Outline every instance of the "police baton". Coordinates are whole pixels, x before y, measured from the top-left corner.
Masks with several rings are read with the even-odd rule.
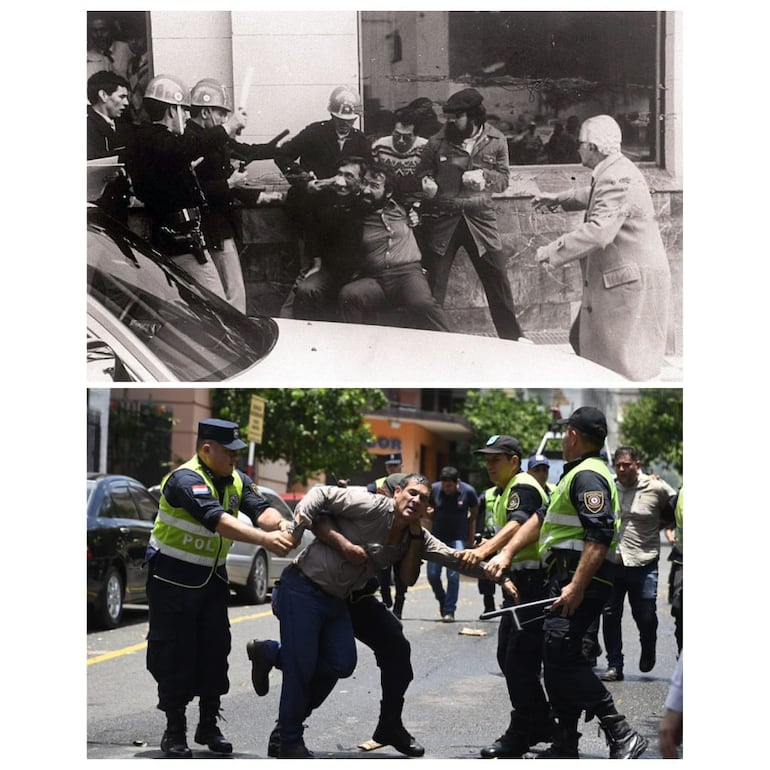
[[[522,604],[514,605],[496,610],[483,613],[480,615],[480,619],[485,620],[501,616],[507,613],[511,613],[517,630],[522,630],[523,625],[545,618],[548,614],[553,604],[556,600],[552,598]],[[525,610],[538,607],[542,607],[542,611],[539,615],[525,620],[521,620],[518,614],[521,610]]]

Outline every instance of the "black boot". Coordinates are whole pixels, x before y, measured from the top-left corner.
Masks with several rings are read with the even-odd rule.
[[[575,720],[568,723],[555,725],[553,729],[553,743],[544,751],[535,757],[539,759],[579,759],[578,744],[581,735],[576,728],[577,721]]]
[[[279,758],[280,754],[280,725],[276,721],[276,725],[271,732],[268,740],[267,755],[272,758]]]
[[[514,710],[511,714],[511,720],[506,732],[492,744],[480,750],[482,758],[522,758],[529,751],[530,747],[542,742],[548,742],[554,739],[555,724],[550,716],[546,714],[541,716],[533,715],[523,715]]]
[[[632,729],[622,714],[611,714],[599,718],[601,728],[605,733],[609,749],[609,759],[636,759],[648,748],[648,740]]]
[[[400,619],[402,618],[403,607],[404,605],[405,597],[403,596],[396,595],[393,608],[393,612],[396,617]]]
[[[217,724],[217,720],[220,716],[220,697],[201,697],[200,702],[200,719],[194,737],[196,743],[207,746],[210,751],[221,754],[232,754],[232,744],[224,738]]]
[[[168,710],[166,712],[167,725],[162,737],[160,745],[161,749],[168,758],[192,758],[192,753],[187,744],[186,739],[186,724],[185,707]]]

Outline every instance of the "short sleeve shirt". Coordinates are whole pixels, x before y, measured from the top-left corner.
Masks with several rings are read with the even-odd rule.
[[[431,504],[434,508],[434,512],[432,532],[436,537],[445,542],[451,542],[457,540],[466,540],[468,535],[468,513],[470,509],[479,506],[479,501],[475,491],[469,484],[461,481],[456,494],[448,495],[443,493],[440,481],[432,484]]]

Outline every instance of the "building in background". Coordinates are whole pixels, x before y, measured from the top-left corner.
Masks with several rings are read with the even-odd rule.
[[[159,483],[162,476],[194,454],[198,421],[213,416],[209,388],[134,388],[108,389],[92,388],[88,390],[87,471],[122,473],[133,476],[149,486]],[[347,474],[347,469],[326,468],[329,480],[347,477],[350,484],[366,484],[385,473],[384,458],[392,452],[402,453],[404,472],[421,472],[436,480],[442,466],[458,464],[473,436],[472,428],[461,412],[468,389],[402,388],[383,388],[389,405],[384,409],[362,415],[370,425],[376,439],[368,451],[374,456],[371,470]],[[547,408],[560,409],[565,416],[582,404],[596,405],[605,412],[608,422],[608,445],[613,449],[618,445],[619,425],[625,405],[638,399],[641,391],[635,388],[619,389],[539,389],[523,389],[522,396],[528,399],[539,399]],[[287,466],[283,461],[258,464],[253,471],[255,480],[280,492],[301,491],[298,486],[287,491]],[[461,472],[471,483],[475,483],[469,470],[460,466]],[[320,478],[310,483],[323,483],[327,478]],[[517,397],[516,390],[510,389],[510,397]]]

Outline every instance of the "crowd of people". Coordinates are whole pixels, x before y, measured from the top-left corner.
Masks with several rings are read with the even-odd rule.
[[[443,123],[438,121],[430,100],[418,99],[394,112],[392,132],[373,141],[357,126],[363,103],[355,88],[340,85],[329,94],[328,119],[313,122],[282,143],[284,133],[264,144],[248,144],[238,140],[248,118],[223,83],[204,77],[190,89],[177,76],[159,75],[146,82],[141,105],[146,120],[127,119],[136,87],[116,68],[96,71],[88,80],[88,159],[116,156],[123,166],[97,202],[113,216],[125,222],[131,200],[141,201],[149,220],[152,246],[174,259],[205,286],[245,313],[247,300],[237,243],[234,207],[239,190],[249,183],[245,165],[256,159],[273,159],[288,183],[283,207],[300,249],[300,270],[280,313],[300,319],[387,323],[441,331],[457,331],[443,308],[449,287],[458,276],[452,265],[462,247],[479,277],[494,327],[500,338],[529,342],[518,320],[508,268],[509,250],[504,248],[492,195],[506,190],[510,177],[509,141],[488,119],[482,95],[476,88],[464,88],[450,95],[443,105]],[[535,211],[585,210],[583,224],[537,250],[536,261],[548,271],[579,262],[584,279],[582,304],[569,336],[576,353],[635,380],[650,380],[661,371],[666,347],[672,276],[643,174],[621,152],[621,128],[610,116],[595,116],[580,124],[575,153],[592,174],[590,186],[535,196]],[[572,133],[557,126],[548,144],[549,152],[565,154]],[[532,124],[519,144],[539,140]]]
[[[239,450],[245,447],[235,423],[213,418],[199,422],[196,455],[163,478],[158,515],[147,554],[149,613],[147,667],[157,683],[158,707],[167,717],[160,748],[170,758],[192,757],[187,741],[187,705],[198,697],[200,714],[193,740],[217,754],[230,755],[233,749],[220,730],[221,697],[228,692],[227,661],[230,649],[226,555],[233,540],[252,542],[284,556],[300,544],[302,532],[309,527],[316,537],[284,570],[271,595],[272,611],[280,623],[278,639],[251,639],[246,648],[254,690],[259,697],[269,693],[272,669],[282,671],[278,715],[267,743],[268,757],[313,759],[304,739],[305,720],[357,666],[356,639],[372,649],[381,674],[380,711],[371,746],[390,745],[406,756],[421,757],[426,750],[402,723],[403,706],[413,674],[410,646],[401,619],[405,587],[397,614],[380,596],[383,572],[394,569],[404,587],[415,584],[424,560],[440,607],[440,620],[451,623],[457,595],[451,576],[459,573],[500,586],[502,598],[496,658],[512,703],[509,723],[499,738],[478,750],[482,758],[579,758],[579,719],[596,720],[606,736],[609,758],[632,759],[644,754],[650,741],[630,725],[584,651],[584,638],[601,617],[617,616],[627,590],[642,643],[640,671],[655,667],[654,609],[646,605],[650,586],[657,583],[657,558],[635,565],[662,527],[671,527],[681,552],[683,519],[682,495],[639,469],[636,449],[626,445],[615,450],[611,468],[601,454],[608,430],[602,411],[583,405],[562,421],[564,468],[557,486],[547,484],[543,456],[533,455],[522,469],[523,447],[514,435],[493,434],[479,450],[496,493],[480,540],[472,540],[479,503],[472,489],[464,487],[455,468],[445,467],[434,484],[421,472],[402,472],[400,456],[392,456],[388,474],[367,487],[318,485],[298,502],[292,521],[281,518],[237,464]],[[676,758],[682,741],[681,629],[677,638],[679,662],[660,728],[661,755]],[[253,528],[238,521],[238,509],[253,519]],[[441,568],[447,568],[449,586],[441,584]],[[617,652],[608,641],[608,657]]]

